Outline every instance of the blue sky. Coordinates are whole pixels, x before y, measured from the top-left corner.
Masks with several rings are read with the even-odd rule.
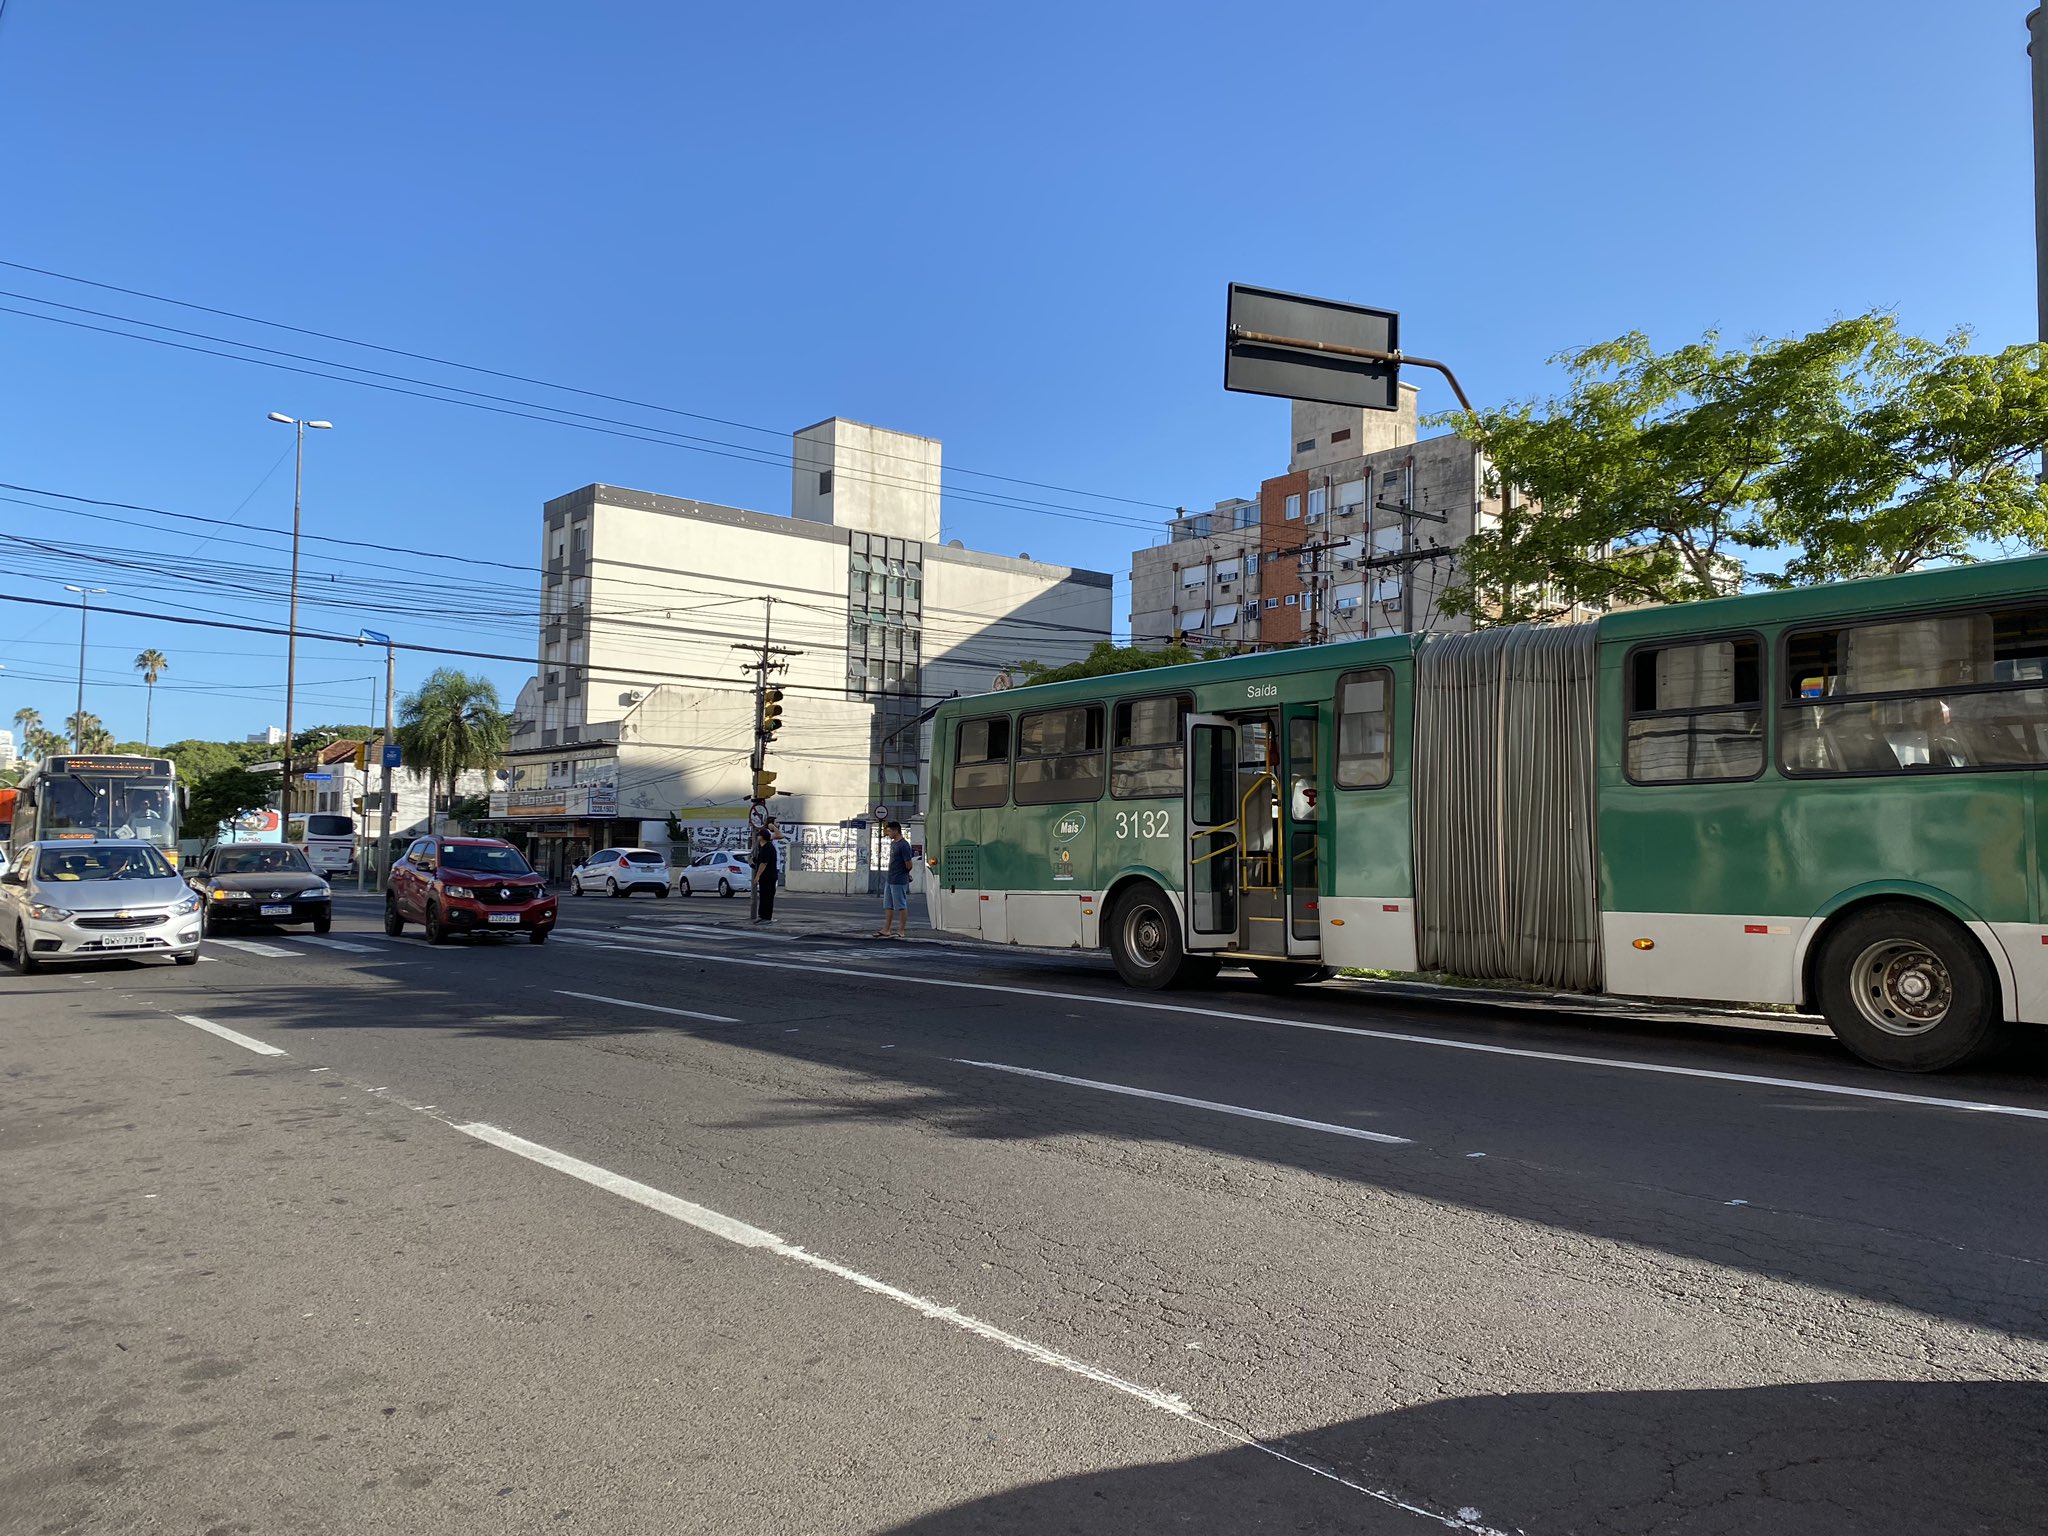
[[[1637,328],[1670,345],[1702,332],[1789,334],[1877,305],[1924,333],[1968,325],[1991,348],[2034,333],[2025,5],[2011,0],[1448,4],[705,7],[652,4],[301,7],[10,0],[0,30],[0,259],[722,418],[764,433],[548,395],[551,402],[777,452],[787,431],[834,413],[943,438],[949,470],[988,470],[1097,494],[1022,492],[1080,517],[950,502],[945,533],[977,546],[1120,572],[1170,508],[1248,492],[1286,463],[1286,406],[1220,390],[1223,288],[1234,279],[1398,308],[1409,350],[1448,359],[1480,402],[1547,391],[1551,353]],[[272,409],[337,423],[308,442],[307,529],[378,547],[306,547],[307,626],[513,653],[532,648],[530,578],[386,549],[531,563],[542,500],[594,480],[785,512],[787,468],[480,413],[0,313],[0,481],[277,529],[290,523],[290,432],[264,420]],[[114,554],[141,568],[98,566],[69,550],[0,545],[0,593],[60,598],[65,580],[111,588],[106,604],[279,623],[277,537],[113,511],[139,528],[0,503],[0,533]],[[142,694],[127,663],[146,644],[169,653],[156,736],[238,736],[282,719],[283,641],[96,616],[87,701],[124,739],[142,734]],[[76,614],[0,602],[0,725],[24,704],[58,719],[73,707]],[[0,290],[404,373],[420,366],[0,267]],[[301,646],[301,723],[363,716],[378,667],[366,651],[316,642]],[[531,388],[435,371],[435,378],[536,399]],[[483,663],[509,700],[526,668]],[[401,689],[428,664],[401,658]],[[1448,402],[1424,373],[1425,409]]]

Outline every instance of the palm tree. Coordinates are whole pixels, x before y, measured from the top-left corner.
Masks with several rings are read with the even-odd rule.
[[[407,762],[425,767],[429,776],[429,830],[435,826],[435,809],[444,786],[452,802],[458,778],[464,770],[489,767],[501,756],[509,739],[509,717],[501,710],[498,692],[486,678],[470,676],[454,669],[441,668],[432,673],[418,691],[401,700],[398,736]]]
[[[147,648],[138,654],[134,661],[135,668],[143,673],[148,688],[146,710],[145,747],[147,751],[153,741],[153,700],[154,688],[162,672],[168,668],[167,658],[155,648]]]
[[[89,712],[78,712],[66,718],[65,726],[78,752],[105,752],[110,750],[114,743],[113,735],[96,715]]]
[[[25,742],[37,759],[45,759],[54,753],[62,753],[66,747],[66,739],[45,727],[37,725],[28,729]]]
[[[25,705],[16,711],[12,719],[21,740],[21,755],[27,756],[39,755],[35,745],[37,737],[41,734],[42,718],[38,710]]]

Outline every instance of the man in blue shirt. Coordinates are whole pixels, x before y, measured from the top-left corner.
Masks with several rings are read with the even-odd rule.
[[[885,824],[884,831],[889,840],[884,886],[884,926],[875,936],[879,938],[907,938],[908,903],[913,857],[911,846],[904,837],[900,823],[892,821]]]

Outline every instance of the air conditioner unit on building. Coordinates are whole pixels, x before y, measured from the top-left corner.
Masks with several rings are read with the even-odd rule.
[[[1348,571],[1356,569],[1358,563],[1356,559],[1345,559],[1339,562],[1339,569]]]

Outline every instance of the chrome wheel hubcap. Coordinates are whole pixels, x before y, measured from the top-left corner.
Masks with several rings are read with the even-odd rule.
[[[1889,940],[1869,946],[1858,957],[1851,970],[1851,989],[1861,1016],[1874,1027],[1890,1035],[1905,1037],[1923,1035],[1944,1023],[1954,1002],[1953,980],[1944,962],[1924,947],[1908,941]]]
[[[1134,910],[1126,921],[1125,930],[1126,949],[1141,965],[1149,969],[1161,963],[1166,956],[1167,944],[1166,928],[1159,911],[1147,905]]]

